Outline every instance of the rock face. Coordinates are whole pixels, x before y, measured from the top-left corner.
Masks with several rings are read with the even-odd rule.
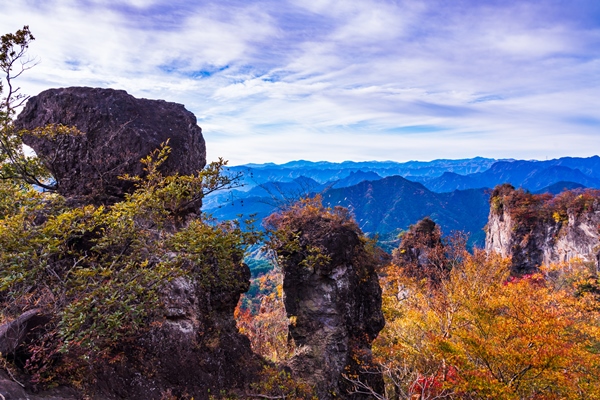
[[[220,288],[206,288],[188,278],[177,278],[163,291],[167,309],[166,320],[140,339],[133,347],[143,351],[130,354],[126,363],[107,365],[94,390],[100,397],[135,399],[192,398],[206,400],[224,390],[242,391],[260,372],[263,363],[252,351],[247,337],[239,333],[233,315],[240,294],[248,290],[250,273],[246,265],[234,280],[239,283],[236,290],[225,291]]]
[[[486,231],[486,250],[495,252],[512,259],[512,271],[516,274],[525,274],[537,271],[540,265],[570,261],[575,258],[594,263],[597,269],[600,258],[600,191],[568,191],[554,197],[550,195],[534,195],[515,189],[508,184],[495,188],[490,199],[491,208]]]
[[[407,275],[419,280],[425,280],[431,285],[436,285],[442,282],[443,279],[448,277],[452,263],[452,254],[456,251],[460,251],[458,242],[448,245],[442,240],[442,233],[440,227],[432,220],[427,216],[415,224],[410,226],[408,231],[404,232],[401,237],[401,242],[398,248],[392,252],[392,263],[402,269]]]
[[[140,400],[191,399],[206,400],[222,392],[244,393],[250,383],[255,382],[261,371],[264,362],[252,352],[248,338],[238,332],[233,314],[241,293],[249,289],[250,269],[244,264],[226,285],[213,285],[208,287],[189,277],[180,277],[175,279],[163,289],[163,298],[166,304],[166,319],[158,319],[150,330],[134,340],[128,340],[123,344],[122,355],[117,362],[96,363],[88,368],[94,369],[94,379],[84,382],[86,394],[95,399],[123,399]],[[39,393],[23,370],[15,374],[24,386],[5,374],[0,367],[0,393],[7,399],[38,400],[81,399],[83,394],[74,388],[63,386]],[[3,356],[12,356],[26,340],[30,331],[49,321],[37,308],[24,313],[14,320],[0,326],[0,349]],[[221,272],[214,268],[215,275]]]
[[[98,362],[89,367],[91,379],[82,383],[94,399],[209,399],[224,391],[243,392],[261,371],[264,361],[252,352],[248,338],[238,332],[234,318],[234,310],[241,294],[249,289],[250,270],[240,258],[226,266],[215,262],[200,273],[175,279],[162,287],[162,297],[166,306],[166,315],[158,317],[136,337],[127,338],[114,353],[119,355],[118,361]],[[48,90],[30,99],[15,123],[17,128],[32,130],[50,123],[77,127],[84,134],[54,138],[27,135],[24,140],[42,158],[57,180],[58,192],[78,204],[89,202],[109,204],[122,199],[133,185],[118,178],[122,174],[143,175],[143,166],[139,161],[169,139],[172,153],[162,167],[163,174],[193,174],[205,166],[205,143],[194,115],[179,104],[135,98],[120,90],[73,87]],[[0,351],[9,356],[26,338],[27,332],[37,326],[38,310],[30,310],[8,324],[0,326]],[[22,393],[21,389],[0,377],[0,385],[9,385],[14,393]],[[22,398],[17,394],[10,398]]]
[[[59,193],[66,197],[80,197],[98,202],[110,202],[122,199],[125,192],[131,189],[132,184],[118,178],[122,174],[143,175],[143,167],[140,160],[169,139],[172,152],[162,169],[166,176],[174,173],[191,174],[202,169],[206,163],[206,151],[201,129],[196,123],[196,117],[182,105],[159,100],[137,99],[122,90],[80,87],[47,90],[31,98],[15,122],[16,128],[30,130],[50,124],[61,124],[78,128],[84,134],[54,139],[26,136],[23,141],[35,150],[56,178]]]
[[[362,398],[357,394],[351,394],[352,387],[342,374],[357,376],[376,390],[381,392],[382,384],[381,376],[373,372],[365,373],[371,358],[370,345],[385,324],[381,310],[381,292],[375,268],[379,260],[367,251],[359,228],[343,213],[323,212],[310,215],[310,211],[292,211],[272,218],[270,222],[288,237],[275,248],[278,255],[282,257],[284,278],[283,284],[284,300],[287,314],[290,319],[290,334],[296,344],[296,352],[290,363],[291,369],[295,375],[315,385],[319,399],[345,398]]]

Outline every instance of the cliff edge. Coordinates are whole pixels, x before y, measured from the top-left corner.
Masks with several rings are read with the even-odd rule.
[[[505,184],[495,188],[490,198],[490,211],[488,223],[486,227],[486,242],[485,249],[489,252],[495,252],[512,259],[512,273],[517,275],[533,273],[543,264],[567,262],[576,258],[593,264],[598,268],[600,260],[600,190],[585,190],[565,191],[555,196],[548,194],[532,194],[520,189],[516,189],[510,185]]]

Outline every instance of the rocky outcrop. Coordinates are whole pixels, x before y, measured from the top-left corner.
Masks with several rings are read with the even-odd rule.
[[[168,140],[173,152],[162,167],[164,174],[192,174],[202,169],[206,163],[206,150],[201,128],[197,126],[195,116],[181,105],[160,100],[137,99],[122,90],[80,87],[47,90],[31,98],[15,122],[15,128],[31,130],[50,124],[59,124],[77,127],[83,134],[60,137],[25,135],[24,142],[33,148],[55,177],[58,192],[65,197],[91,199],[96,202],[108,203],[122,199],[125,193],[131,189],[132,183],[118,178],[124,174],[143,175],[143,166],[139,161]]]
[[[543,264],[566,262],[576,258],[595,264],[597,269],[600,258],[600,192],[591,190],[583,191],[566,191],[556,196],[548,195],[535,195],[516,189],[509,185],[503,185],[494,189],[490,201],[491,208],[486,231],[486,251],[495,252],[512,259],[512,271],[516,274],[525,274],[534,272]]]
[[[381,310],[381,291],[375,269],[379,261],[377,256],[368,251],[360,230],[343,210],[328,211],[316,205],[310,205],[305,208],[296,206],[287,212],[271,217],[269,221],[282,234],[275,243],[275,250],[282,260],[284,301],[287,314],[290,319],[289,332],[296,345],[296,352],[290,363],[291,369],[296,376],[315,385],[319,399],[346,398],[362,398],[357,394],[352,394],[352,387],[346,377],[353,377],[367,383],[374,389],[380,391],[382,387],[381,377],[369,368],[371,356],[371,343],[385,324]],[[316,213],[312,207],[319,209]]]
[[[77,385],[83,388],[83,393],[68,386],[61,386],[53,390],[42,392],[25,369],[19,368],[25,365],[31,355],[26,345],[31,335],[37,333],[36,328],[41,329],[42,336],[45,332],[40,325],[50,320],[37,309],[27,311],[15,319],[0,326],[0,348],[2,355],[10,360],[19,360],[13,365],[9,363],[0,366],[0,393],[7,399],[22,399],[49,400],[63,398],[82,398],[82,394],[95,399],[121,399],[142,400],[187,399],[207,400],[220,397],[220,393],[224,392],[232,396],[244,394],[250,385],[258,380],[264,364],[263,360],[252,352],[249,339],[238,331],[234,317],[234,310],[242,293],[249,289],[250,269],[244,264],[239,264],[225,270],[215,265],[210,272],[216,276],[227,275],[227,282],[219,281],[210,284],[202,283],[205,276],[188,276],[175,278],[162,289],[162,298],[165,304],[165,313],[149,322],[149,326],[136,335],[127,338],[105,358],[99,356],[92,365],[87,366],[84,380]],[[55,363],[51,367],[66,368],[58,355]],[[16,378],[9,377],[3,368],[13,369]]]
[[[252,353],[248,338],[238,332],[233,316],[240,294],[248,290],[250,274],[249,267],[245,266],[238,271],[239,276],[230,278],[239,285],[233,290],[225,290],[220,286],[207,287],[190,278],[182,277],[175,279],[164,291],[167,312],[165,320],[152,329],[132,346],[126,362],[104,366],[93,391],[100,396],[137,400],[173,398],[182,399],[192,398],[206,400],[212,395],[218,398],[220,391],[243,393],[245,389],[260,373],[263,363],[259,357]]]
[[[78,383],[92,399],[189,399],[206,400],[219,397],[221,392],[242,394],[259,375],[264,364],[263,360],[252,352],[248,338],[238,332],[234,318],[234,310],[242,293],[249,289],[250,270],[242,261],[241,254],[227,261],[217,258],[190,267],[188,275],[161,282],[161,297],[166,309],[148,318],[146,325],[106,351],[111,356],[99,357],[86,368],[86,373]],[[17,128],[32,130],[47,124],[62,124],[77,127],[83,133],[59,137],[26,134],[24,141],[36,151],[57,179],[57,190],[77,207],[89,203],[110,204],[122,199],[132,187],[130,182],[119,179],[122,174],[144,175],[140,160],[169,139],[171,155],[161,167],[163,174],[193,174],[205,166],[205,143],[195,117],[181,105],[167,102],[134,98],[122,90],[74,88],[48,90],[30,99],[15,123]],[[30,310],[0,327],[0,352],[9,357],[18,350],[31,351],[24,345],[30,331],[40,325],[39,310]],[[22,393],[31,398],[52,399],[54,392],[36,397],[30,394],[38,389],[26,370],[22,369],[24,388],[0,375],[0,384],[10,388],[13,398],[21,398]],[[153,226],[157,237],[171,234],[182,227],[177,224]],[[49,366],[60,368],[72,360],[58,354]],[[18,367],[24,366],[32,354],[24,354]],[[166,255],[162,253],[148,259],[159,259]],[[63,393],[70,393],[71,388],[61,387]],[[126,255],[127,245],[118,257]],[[193,204],[195,211],[199,210],[199,204]],[[112,249],[107,247],[104,251],[108,255]]]
[[[462,250],[461,245],[466,243],[466,239],[462,240],[460,236],[455,235],[448,241],[442,240],[442,233],[440,227],[430,217],[426,217],[412,225],[400,236],[401,240],[399,247],[392,252],[392,264],[401,268],[407,276],[410,276],[420,281],[427,281],[429,285],[437,285],[447,278],[454,262],[454,255]]]

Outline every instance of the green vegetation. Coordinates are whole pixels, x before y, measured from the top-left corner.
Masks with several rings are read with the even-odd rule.
[[[163,322],[165,313],[162,292],[169,281],[182,276],[189,278],[202,290],[218,293],[239,293],[239,285],[244,285],[242,260],[247,247],[255,243],[258,238],[251,230],[243,230],[237,222],[218,223],[205,216],[199,217],[189,212],[189,206],[209,192],[234,184],[223,172],[226,162],[220,159],[194,175],[163,176],[158,168],[169,156],[168,142],[144,159],[145,177],[122,176],[135,184],[135,190],[122,201],[109,206],[79,204],[75,205],[55,193],[37,191],[32,185],[52,190],[51,177],[38,158],[23,153],[22,135],[35,134],[50,136],[79,134],[76,130],[52,125],[35,132],[15,131],[12,121],[16,109],[27,99],[14,86],[14,79],[29,67],[24,53],[33,37],[26,26],[16,33],[2,36],[0,66],[6,74],[6,91],[0,113],[0,322],[13,320],[27,310],[36,309],[48,319],[48,323],[36,330],[23,348],[11,357],[15,364],[33,376],[33,381],[42,384],[68,383],[82,388],[93,382],[96,369],[107,363],[113,363],[125,357],[136,357],[130,345],[144,333]]]
[[[28,134],[47,138],[57,142],[66,136],[79,134],[77,129],[51,124],[36,130],[34,132],[20,131],[14,128],[12,121],[18,109],[26,102],[29,97],[20,92],[20,88],[16,85],[15,80],[35,65],[35,60],[28,58],[26,53],[30,43],[35,39],[27,25],[13,33],[5,34],[0,37],[0,71],[4,74],[5,82],[0,81],[0,142],[0,180],[14,180],[34,185],[47,190],[55,190],[56,186],[52,182],[52,176],[37,157],[28,156],[25,152],[23,145],[23,136]]]
[[[69,208],[59,195],[38,192],[30,188],[7,181],[1,182],[0,191],[12,202],[0,204],[0,301],[3,319],[12,319],[28,309],[38,308],[51,317],[51,321],[29,348],[24,362],[27,370],[43,383],[59,379],[74,383],[89,380],[85,376],[101,361],[113,360],[123,354],[126,345],[152,326],[153,321],[161,322],[164,312],[159,293],[171,279],[181,276],[190,277],[207,290],[227,292],[235,291],[239,283],[245,247],[255,242],[256,236],[243,230],[235,223],[217,224],[209,219],[184,219],[177,211],[204,190],[223,184],[227,178],[217,178],[224,165],[221,161],[195,176],[162,177],[156,167],[166,156],[169,148],[165,147],[144,160],[148,174],[146,178],[136,180],[137,189],[123,201],[109,207],[87,205]]]
[[[0,106],[0,323],[15,319],[28,310],[37,309],[48,321],[29,336],[26,345],[10,356],[12,368],[26,370],[38,384],[68,384],[85,389],[102,366],[137,357],[135,340],[165,321],[163,290],[175,278],[188,277],[202,290],[217,293],[237,293],[242,282],[244,251],[259,240],[259,236],[236,222],[218,223],[210,218],[189,213],[189,207],[209,192],[234,184],[223,172],[226,162],[221,159],[193,176],[163,176],[158,169],[169,154],[168,142],[141,161],[146,168],[144,177],[123,176],[135,184],[135,190],[122,201],[110,206],[75,204],[53,192],[52,176],[37,158],[24,154],[23,135],[42,135],[54,139],[80,134],[76,129],[51,125],[34,132],[15,131],[12,121],[17,109],[26,100],[13,81],[34,64],[24,58],[32,36],[27,26],[18,32],[1,36],[0,66],[7,79],[0,89],[4,97]],[[355,390],[388,399],[600,399],[600,308],[597,303],[600,284],[596,271],[580,263],[546,268],[537,274],[511,279],[507,260],[480,252],[467,253],[463,236],[445,240],[432,220],[423,221],[404,234],[392,262],[380,271],[386,326],[372,348],[386,381],[386,395],[369,392],[371,388],[354,374],[350,379]],[[284,362],[293,355],[288,342],[288,326],[296,323],[295,317],[288,319],[283,305],[281,271],[257,261],[253,270],[262,272],[253,288],[257,300],[235,310],[240,331],[249,336],[256,352],[273,362]],[[323,207],[319,198],[296,204],[267,221],[279,231],[271,237],[274,248],[309,271],[324,267],[333,256],[322,247],[301,241],[298,226],[315,229],[304,234],[327,238],[339,225],[357,233],[361,231],[346,209]],[[567,192],[551,199],[548,195],[535,195],[507,186],[495,188],[491,202],[494,211],[507,212],[522,226],[531,228],[541,220],[564,224],[570,214],[577,215],[595,208],[599,191]],[[287,371],[267,366],[258,382],[250,388],[256,398],[312,398],[311,385],[293,379]],[[381,260],[381,253],[366,239],[360,236],[360,244],[366,250],[350,261],[372,267]],[[367,279],[365,267],[356,276]]]

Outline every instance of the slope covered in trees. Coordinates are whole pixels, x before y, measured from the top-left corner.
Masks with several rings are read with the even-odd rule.
[[[429,242],[423,236],[409,248],[400,248],[398,257],[382,271],[383,304],[386,326],[374,344],[374,353],[386,378],[386,396],[376,397],[390,399],[437,399],[441,398],[472,399],[591,399],[600,397],[598,346],[600,342],[597,299],[598,275],[583,264],[558,265],[521,278],[511,278],[509,260],[479,251],[471,254],[453,244],[443,246],[439,241]],[[402,251],[412,251],[420,247],[420,273],[415,274],[415,265]],[[371,387],[356,380],[358,390],[369,392]],[[446,259],[440,256],[445,249]]]
[[[392,261],[379,268],[379,281],[382,288],[382,309],[387,323],[372,345],[376,370],[384,376],[385,390],[358,375],[344,374],[351,392],[359,396],[381,399],[600,399],[600,357],[597,352],[600,347],[599,303],[600,283],[596,268],[588,263],[575,260],[567,264],[555,264],[541,268],[536,273],[519,277],[511,275],[510,259],[480,250],[471,253],[466,250],[464,236],[443,237],[438,226],[431,219],[424,219],[403,234],[401,244],[394,252]],[[261,323],[260,334],[253,333],[252,340],[257,348],[288,322],[280,307],[276,313],[272,308],[261,307],[255,316],[246,312],[243,325],[256,327]],[[265,294],[265,299],[278,299],[281,308],[281,297]],[[317,247],[312,259],[317,262],[319,253]]]

